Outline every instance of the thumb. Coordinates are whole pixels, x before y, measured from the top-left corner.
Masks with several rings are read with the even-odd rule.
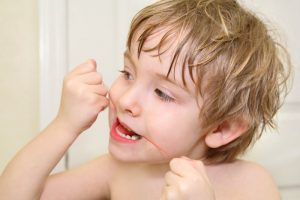
[[[93,67],[94,71],[97,71],[97,61],[96,63],[95,59],[88,59],[87,62],[87,64],[91,65]]]

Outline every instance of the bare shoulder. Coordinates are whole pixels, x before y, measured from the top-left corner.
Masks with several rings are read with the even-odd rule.
[[[110,199],[110,191],[109,184],[114,168],[114,164],[110,155],[106,154],[108,155],[103,155],[79,167],[63,172],[50,176],[47,181],[41,199],[48,199],[48,197],[56,199],[75,199]]]
[[[236,188],[239,188],[243,196],[246,197],[245,199],[252,199],[258,200],[273,199],[271,200],[281,199],[275,182],[272,176],[265,168],[258,164],[250,161],[238,160],[233,164],[231,173],[238,172],[235,177],[236,183]]]
[[[265,168],[258,164],[253,162],[242,160],[238,160],[234,162],[226,164],[222,164],[216,167],[213,167],[216,175],[212,175],[215,182],[219,180],[219,183],[215,183],[217,188],[219,188],[219,193],[226,196],[231,197],[227,199],[261,200],[270,199],[274,200],[281,199],[275,182],[272,176]],[[226,191],[223,190],[224,187]],[[223,197],[219,199],[224,199]]]

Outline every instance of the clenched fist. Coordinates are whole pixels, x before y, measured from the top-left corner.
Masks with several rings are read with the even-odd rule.
[[[165,178],[165,182],[166,184],[163,190],[160,200],[215,200],[215,196],[214,191],[205,170],[205,168],[202,162],[198,160],[192,160],[185,157],[175,158],[171,160],[170,165],[170,171],[166,173]]]
[[[58,114],[57,119],[65,125],[71,132],[75,134],[79,134],[88,128],[94,123],[97,118],[98,114],[108,106],[109,102],[108,98],[106,97],[108,90],[103,83],[102,76],[97,72],[96,67],[96,62],[93,60],[88,60],[88,61],[78,66],[64,77],[62,95],[60,107]]]

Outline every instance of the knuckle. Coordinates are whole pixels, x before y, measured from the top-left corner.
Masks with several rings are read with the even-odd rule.
[[[102,101],[101,102],[100,107],[100,111],[104,110],[109,104],[109,102],[106,98]]]
[[[88,74],[89,77],[89,80],[96,84],[101,84],[102,82],[102,75],[98,73],[95,71]]]
[[[64,80],[64,84],[67,89],[71,89],[75,87],[74,85],[76,85],[75,81],[70,77],[66,77]]]
[[[176,166],[177,166],[180,161],[180,159],[178,158],[173,158],[170,162],[170,167],[172,168]]]
[[[109,91],[108,88],[104,85],[103,86],[102,84],[101,89],[106,95]]]
[[[108,106],[110,102],[109,99],[105,98],[105,106]]]
[[[95,60],[91,59],[90,59],[88,60],[87,60],[86,64],[86,68],[87,66],[89,70],[93,70],[96,69],[96,64]]]
[[[100,91],[102,91],[100,93],[104,96],[106,96],[108,93],[108,89],[106,88],[101,87]]]
[[[165,199],[169,200],[178,199],[178,189],[174,187],[168,187],[170,188],[166,188],[164,192],[164,195]]]
[[[95,72],[95,75],[96,79],[100,81],[101,83],[103,78],[102,75],[100,73]]]
[[[179,191],[182,193],[187,193],[189,189],[189,185],[185,182],[181,182],[178,186]]]
[[[100,111],[96,109],[93,109],[92,111],[92,115],[95,116],[97,116],[98,115]]]
[[[98,101],[98,99],[96,95],[87,95],[87,101],[89,105],[95,105]]]
[[[77,90],[77,95],[78,95],[80,99],[85,99],[86,97],[86,92],[84,91],[86,91],[83,85],[80,85]]]
[[[199,167],[203,167],[204,168],[205,167],[203,162],[200,160],[196,160],[195,162]]]
[[[96,83],[98,84],[102,84],[103,82],[102,76],[99,74],[95,74],[95,78],[94,78]]]
[[[203,181],[202,180],[200,176],[195,176],[191,178],[191,182],[194,184],[199,184]]]

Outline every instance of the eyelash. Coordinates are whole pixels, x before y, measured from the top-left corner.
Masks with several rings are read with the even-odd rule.
[[[162,91],[158,89],[155,89],[155,92],[160,99],[167,102],[174,102],[175,100],[175,99],[171,97]]]
[[[126,80],[132,80],[133,79],[132,76],[128,71],[124,70],[120,70],[119,72],[123,74]],[[131,78],[130,79],[130,77],[131,77]]]
[[[174,102],[175,100],[175,99],[171,97],[159,89],[155,89],[155,92],[158,97],[163,101],[168,102]],[[132,75],[130,74],[131,73],[125,70],[120,70],[119,72],[123,74],[126,80],[133,80]]]

